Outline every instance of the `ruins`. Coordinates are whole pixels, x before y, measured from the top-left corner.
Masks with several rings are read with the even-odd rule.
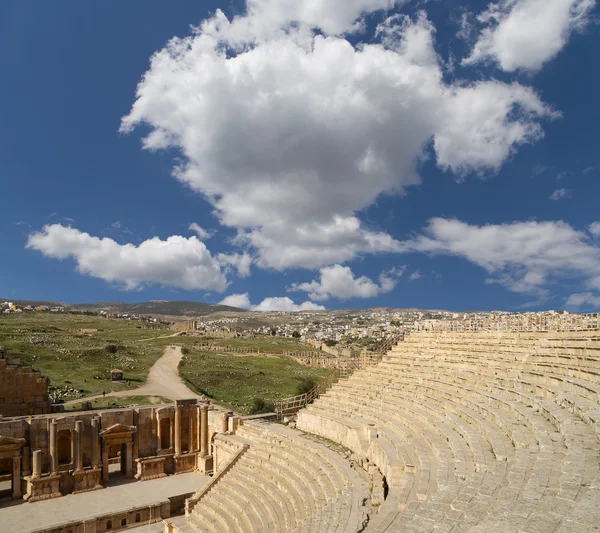
[[[35,533],[100,533],[156,523],[152,533],[341,532],[471,532],[574,533],[597,531],[600,515],[600,330],[583,323],[568,323],[556,330],[538,331],[529,326],[491,328],[473,324],[431,325],[410,333],[377,360],[370,359],[298,412],[296,421],[284,426],[261,415],[238,417],[194,400],[180,400],[175,405],[3,418],[0,424],[0,459],[3,473],[12,477],[11,497],[33,501],[58,497],[66,493],[100,490],[114,474],[151,484],[171,475],[190,472],[211,473],[213,477],[198,491],[180,496],[181,516],[167,503],[131,510],[130,515],[94,517],[87,522],[56,524]]]
[[[51,403],[48,392],[49,380],[38,372],[27,366],[23,366],[19,359],[9,359],[6,348],[0,345],[0,416],[13,416],[45,414],[51,412]]]

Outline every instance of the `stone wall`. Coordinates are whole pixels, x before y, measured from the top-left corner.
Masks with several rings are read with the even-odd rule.
[[[49,379],[30,367],[22,365],[21,361],[17,359],[9,359],[5,348],[0,346],[0,416],[19,416],[32,414],[43,414],[51,412],[51,401],[48,394]]]
[[[12,483],[13,498],[22,498],[32,502],[67,494],[99,489],[110,480],[109,464],[121,464],[121,475],[143,481],[173,474],[197,471],[207,474],[212,471],[212,442],[215,434],[229,431],[231,413],[225,413],[195,399],[179,400],[173,405],[91,411],[0,418],[0,459],[8,457],[13,460],[13,478],[18,481]]]

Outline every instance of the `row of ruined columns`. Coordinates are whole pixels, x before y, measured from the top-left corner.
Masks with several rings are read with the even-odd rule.
[[[199,406],[194,406],[190,407],[189,420],[189,427],[188,454],[199,450],[203,458],[209,454],[208,448],[209,442],[208,417],[208,405],[203,405]],[[176,406],[174,421],[174,451],[176,456],[182,455],[182,424],[183,406]],[[160,447],[160,421],[158,425],[159,431],[158,439]],[[196,426],[198,431],[193,432]],[[196,433],[196,437],[194,440],[194,433]]]
[[[74,464],[74,468],[76,472],[83,470],[83,421],[79,420],[75,422],[75,428],[72,432],[72,460]],[[54,475],[59,473],[58,450],[58,423],[53,419],[50,424],[49,435],[49,472]],[[97,416],[91,420],[92,432],[92,467],[97,468],[100,464],[100,420]],[[40,477],[42,469],[42,453],[40,449],[33,452],[33,463],[32,474],[34,478]]]
[[[209,450],[208,405],[189,406],[189,430],[188,453],[200,451],[202,457],[209,456]],[[101,461],[100,417],[95,417],[91,419],[92,433],[92,467],[96,468],[103,464],[108,464],[108,445],[105,449]],[[72,458],[75,472],[83,471],[83,421],[77,420],[72,435]],[[59,472],[58,447],[58,423],[53,418],[49,427],[49,473],[56,476]],[[175,411],[173,436],[175,456],[182,455],[182,430],[183,406],[176,406]],[[39,478],[42,474],[42,451],[36,449],[33,453],[32,478]],[[132,469],[133,455],[133,444],[128,441],[125,460],[127,472]],[[228,413],[222,413],[221,431],[225,433],[228,431],[229,419]],[[161,427],[160,420],[158,420],[158,446],[160,450],[161,436]]]

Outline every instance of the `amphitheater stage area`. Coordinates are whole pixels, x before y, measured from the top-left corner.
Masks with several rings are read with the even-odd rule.
[[[101,490],[78,494],[72,494],[59,498],[33,503],[11,503],[0,507],[0,531],[26,533],[42,530],[55,531],[52,527],[79,521],[84,521],[96,516],[123,516],[133,513],[133,521],[129,528],[135,525],[135,510],[149,507],[155,504],[180,497],[183,502],[183,496],[200,490],[207,485],[211,478],[197,473],[189,473],[141,482],[133,481],[114,485]],[[153,533],[163,529],[160,519],[157,523],[148,526],[148,522],[141,521],[138,528],[132,529],[137,533]],[[120,523],[113,519],[114,529],[120,529]]]

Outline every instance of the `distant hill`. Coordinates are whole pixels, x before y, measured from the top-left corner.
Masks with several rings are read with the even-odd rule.
[[[34,306],[45,305],[51,307],[61,307],[74,310],[105,311],[108,313],[121,313],[141,315],[197,316],[206,315],[218,312],[244,312],[244,310],[230,306],[189,301],[170,301],[160,300],[143,302],[131,304],[120,302],[104,302],[80,304],[74,304],[63,302],[46,301],[24,300],[19,300],[7,298],[0,298],[0,301],[10,301],[23,306],[30,305]]]

